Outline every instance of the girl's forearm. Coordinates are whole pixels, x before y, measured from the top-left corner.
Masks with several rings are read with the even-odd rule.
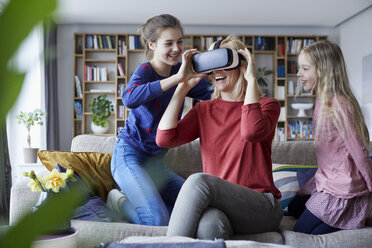
[[[178,78],[177,74],[175,74],[165,79],[161,80],[160,81],[160,86],[163,92],[164,92],[176,85],[180,83],[180,79]]]

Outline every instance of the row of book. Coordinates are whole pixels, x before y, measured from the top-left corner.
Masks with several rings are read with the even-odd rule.
[[[310,120],[301,120],[299,121],[288,123],[287,130],[287,134],[289,138],[313,138],[312,127],[312,121]]]
[[[117,108],[117,118],[120,119],[124,119],[125,115],[125,106],[123,105],[118,105]]]
[[[118,42],[118,46],[117,44],[118,50],[118,55],[125,55],[127,54],[126,41],[124,40],[120,40],[119,38]]]
[[[143,48],[141,43],[140,41],[140,37],[137,35],[129,35],[129,45],[128,43],[129,49],[141,49]]]
[[[117,64],[118,70],[118,75],[121,76],[125,76],[125,74],[122,64],[120,62]]]
[[[278,65],[277,68],[277,77],[280,78],[284,78],[285,76],[285,66],[283,65]]]
[[[75,118],[77,119],[81,119],[83,118],[82,109],[82,103],[79,101],[74,101],[74,102]]]
[[[291,74],[293,74],[297,73],[297,62],[295,61],[287,61],[287,72]]]
[[[117,97],[122,97],[122,95],[124,92],[125,88],[125,84],[118,84],[117,95]]]
[[[84,80],[87,81],[106,81],[108,80],[107,73],[107,68],[105,67],[100,67],[84,65]]]
[[[111,39],[111,36],[105,35],[87,35],[86,38],[86,48],[89,49],[112,49],[114,48],[113,43]]]
[[[278,43],[277,52],[277,56],[280,57],[284,57],[285,55],[286,47],[284,43],[280,43],[279,45]]]
[[[83,97],[82,90],[82,85],[80,80],[78,76],[79,75],[75,75],[75,96],[80,98]]]
[[[316,41],[313,39],[297,39],[289,38],[287,44],[287,49],[288,53],[297,54],[300,52],[303,47],[305,47],[310,44]]]
[[[277,141],[285,141],[285,128],[283,127],[278,127],[277,130],[277,134],[276,132],[277,137]]]
[[[255,51],[271,51],[275,50],[275,38],[273,37],[265,37],[257,36],[259,37],[255,37],[254,48]]]

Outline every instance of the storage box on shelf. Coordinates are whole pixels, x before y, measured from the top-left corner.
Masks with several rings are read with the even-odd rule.
[[[115,135],[125,124],[129,111],[122,103],[121,97],[130,78],[138,65],[146,61],[139,34],[124,33],[120,34],[112,33],[75,33],[74,38],[74,69],[73,82],[75,91],[73,100],[74,102],[73,137],[80,134],[89,134],[93,132],[90,127],[91,121],[91,111],[88,106],[96,96],[103,94],[108,95],[108,99],[113,103],[115,112],[108,118],[111,125],[108,135]],[[312,118],[312,109],[305,111],[305,116],[298,116],[298,110],[291,108],[292,103],[314,103],[316,96],[312,93],[304,92],[296,93],[297,81],[297,59],[298,53],[303,46],[313,41],[328,38],[324,36],[297,36],[275,35],[239,35],[239,37],[246,46],[255,56],[257,65],[262,65],[273,71],[272,80],[272,92],[270,88],[266,95],[276,97],[281,105],[281,112],[278,123],[277,134],[274,140],[294,140],[311,138],[310,130]],[[185,34],[184,39],[184,49],[196,48],[201,51],[206,51],[213,42],[227,36],[226,34]],[[186,98],[185,107],[185,113],[196,103]]]

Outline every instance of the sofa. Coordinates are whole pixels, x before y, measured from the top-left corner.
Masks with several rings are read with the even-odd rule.
[[[305,248],[309,247],[339,247],[372,247],[372,225],[360,230],[344,230],[333,233],[322,235],[310,235],[293,232],[292,229],[296,221],[292,216],[284,216],[279,229],[275,232],[260,233],[248,235],[233,235],[232,240],[239,240],[240,245],[242,240],[249,240],[250,242],[259,243],[266,247],[267,243]],[[72,220],[72,226],[78,230],[79,234],[79,247],[98,247],[101,243],[114,242],[118,242],[126,238],[133,236],[155,236],[157,237],[166,235],[167,226],[163,226],[159,227],[138,225],[122,222],[104,222],[81,220]],[[316,164],[315,148],[313,142],[305,141],[275,142],[275,140],[272,145],[272,154],[273,168],[283,168],[272,172],[276,181],[276,172],[287,173],[293,173],[288,178],[295,178],[298,170],[306,168],[313,168]],[[200,153],[199,141],[197,140],[176,148],[170,149],[166,155],[165,162],[170,168],[185,178],[194,173],[202,171],[202,165]],[[37,201],[39,194],[38,192],[31,192],[27,185],[28,179],[26,178],[13,185],[11,192],[10,207],[10,225],[14,224],[24,214],[31,211],[32,207]],[[94,152],[107,154],[112,152],[116,141],[116,137],[108,136],[79,135],[73,138],[71,145],[71,151],[80,153],[89,152]],[[278,187],[282,192],[283,196],[288,193],[285,188]],[[290,189],[297,188],[291,185]],[[292,172],[291,169],[295,168]]]

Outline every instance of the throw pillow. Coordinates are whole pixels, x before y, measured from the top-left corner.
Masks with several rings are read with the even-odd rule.
[[[297,179],[299,183],[300,188],[302,188],[315,174],[317,170],[316,168],[311,168],[307,169],[299,170],[297,173]]]
[[[111,173],[110,163],[112,154],[91,152],[78,152],[56,151],[41,150],[37,153],[42,164],[50,171],[54,168],[57,163],[67,169],[73,169],[75,173],[79,176],[93,194],[101,197],[105,202],[108,192],[114,187],[114,180]]]
[[[288,205],[288,204],[296,194],[296,193],[300,188],[299,183],[297,179],[297,173],[298,171],[312,168],[313,169],[318,167],[315,165],[295,165],[277,164],[273,163],[272,167],[274,184],[278,188],[282,195],[280,203],[281,206],[284,210]]]

